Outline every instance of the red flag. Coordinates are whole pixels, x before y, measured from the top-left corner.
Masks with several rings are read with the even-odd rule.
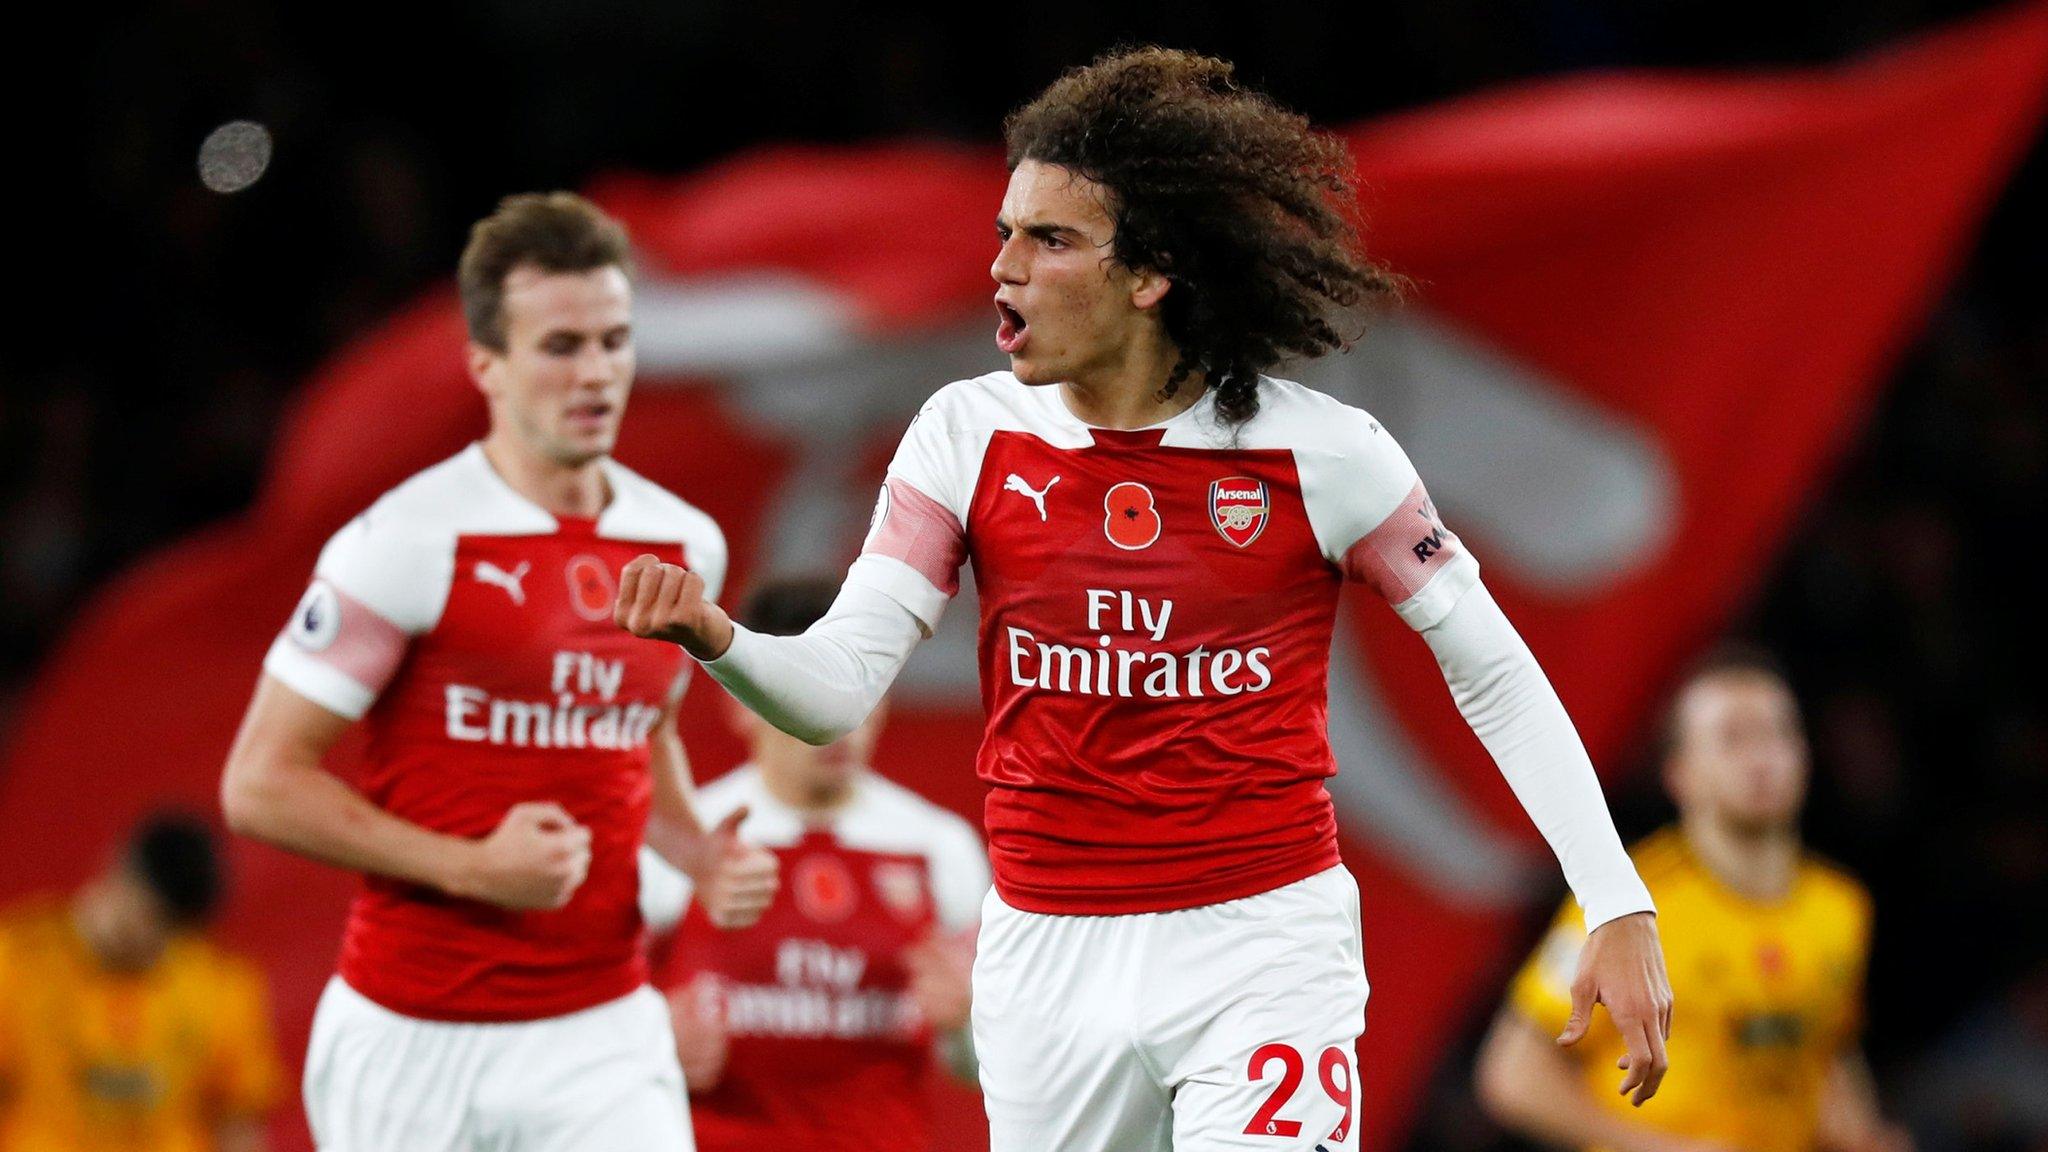
[[[1302,368],[1303,379],[1371,408],[1402,439],[1559,689],[1599,763],[1620,750],[1676,663],[1724,622],[1787,546],[1798,508],[1861,420],[1881,373],[1942,285],[2039,116],[2048,66],[2048,8],[2035,3],[1839,69],[1730,78],[1603,74],[1480,96],[1351,129],[1377,252],[1420,284],[1415,303],[1348,354]],[[857,541],[882,461],[916,405],[943,382],[1000,365],[988,334],[990,224],[1005,176],[994,151],[907,147],[765,150],[680,181],[614,177],[594,192],[632,227],[648,269],[640,287],[641,381],[618,455],[716,515],[734,546],[734,588],[758,571],[843,565]],[[437,293],[365,338],[312,381],[281,434],[262,500],[248,516],[146,560],[101,591],[45,668],[17,727],[0,784],[0,873],[9,892],[74,882],[138,813],[168,797],[210,807],[221,760],[269,639],[288,613],[324,537],[381,491],[480,432],[483,412],[461,369],[461,324],[453,298]],[[1360,1065],[1365,1146],[1398,1142],[1435,1056],[1508,962],[1513,928],[1556,873],[1451,704],[1424,647],[1361,597],[1333,652],[1332,709],[1347,860],[1361,878],[1374,998]],[[229,934],[269,964],[287,1044],[298,1051],[334,946],[348,879],[244,843]],[[958,604],[906,673],[879,766],[957,809],[977,812],[971,609]],[[688,705],[684,733],[704,769],[730,765],[739,751],[702,688]],[[979,1109],[961,1094],[944,1147],[978,1147]]]

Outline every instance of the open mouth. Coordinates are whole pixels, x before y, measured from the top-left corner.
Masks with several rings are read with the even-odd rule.
[[[571,421],[584,424],[599,423],[609,418],[614,410],[614,404],[602,401],[594,401],[571,406],[567,412],[567,416]]]
[[[1027,336],[1028,322],[1015,307],[1002,300],[996,300],[996,306],[999,316],[999,326],[996,339],[999,350],[1008,355],[1015,355],[1022,347]]]

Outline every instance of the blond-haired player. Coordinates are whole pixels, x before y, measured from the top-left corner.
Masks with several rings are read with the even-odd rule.
[[[1622,1152],[1808,1152],[1903,1152],[1911,1142],[1880,1117],[1857,1039],[1871,916],[1870,898],[1856,879],[1803,851],[1797,824],[1808,781],[1807,749],[1797,703],[1784,677],[1762,653],[1732,648],[1712,656],[1685,680],[1673,702],[1666,732],[1664,771],[1680,820],[1636,846],[1633,857],[1657,904],[1669,974],[1684,1015],[1669,1042],[1673,1069],[1652,1107],[1634,1110],[1610,1090],[1608,1071],[1627,1049],[1605,1019],[1594,1019],[1573,971],[1586,934],[1577,908],[1568,903],[1517,978],[1481,1054],[1478,1081],[1482,1102],[1505,1125],[1544,1142]]]
[[[774,892],[774,857],[736,842],[737,813],[716,829],[697,821],[674,714],[684,683],[682,655],[631,642],[609,624],[617,571],[648,548],[723,579],[725,540],[710,517],[610,459],[635,369],[627,237],[620,226],[579,196],[556,193],[511,197],[474,229],[458,275],[470,333],[469,368],[491,414],[487,437],[390,491],[328,541],[307,592],[272,648],[223,775],[222,802],[235,830],[367,876],[344,936],[338,970],[315,1015],[304,1080],[308,1119],[322,1152],[688,1148],[691,1141],[666,1004],[646,985],[636,855],[643,840],[693,878],[718,923],[752,922]],[[358,788],[325,771],[321,758],[353,722],[367,729],[367,763]]]

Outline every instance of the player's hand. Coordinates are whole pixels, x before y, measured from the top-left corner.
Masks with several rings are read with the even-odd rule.
[[[729,1057],[729,1042],[725,1020],[723,988],[718,976],[706,973],[671,991],[668,997],[678,1054],[687,1091],[704,1092],[715,1088],[721,1079]]]
[[[477,842],[456,893],[511,910],[545,910],[566,906],[587,874],[591,856],[591,834],[588,828],[576,822],[565,809],[551,802],[525,802],[511,807],[491,835]]]
[[[1866,1127],[1852,1133],[1838,1134],[1828,1142],[1846,1152],[1914,1152],[1915,1143],[1910,1131],[1902,1126],[1877,1119]]]
[[[1619,1089],[1637,1108],[1654,1096],[1669,1067],[1665,1044],[1669,1036],[1673,1002],[1653,913],[1640,911],[1608,922],[1591,932],[1579,959],[1577,974],[1571,986],[1572,1012],[1556,1043],[1565,1046],[1573,1045],[1587,1033],[1595,1003],[1604,1004],[1628,1049],[1616,1065],[1626,1073]]]
[[[903,958],[910,975],[908,991],[926,1021],[938,1032],[954,1031],[968,1026],[971,1012],[971,975],[975,952],[975,937],[972,931],[957,933],[934,933],[904,950]]]
[[[697,898],[713,925],[722,929],[742,929],[756,922],[773,901],[779,882],[779,864],[773,852],[741,842],[737,833],[749,810],[744,805],[726,816],[717,827],[706,833],[706,850],[702,853],[696,874],[691,875],[697,889]]]
[[[1711,1139],[1674,1135],[1646,1130],[1642,1134],[1643,1140],[1634,1152],[1748,1152],[1743,1148]]]
[[[723,654],[732,642],[733,626],[728,614],[705,597],[706,585],[701,576],[681,566],[663,563],[652,555],[642,555],[629,562],[622,572],[613,616],[617,625],[637,636],[677,643],[698,660],[712,660]]]

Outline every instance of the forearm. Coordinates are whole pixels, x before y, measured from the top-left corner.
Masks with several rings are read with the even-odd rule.
[[[1531,1021],[1510,1010],[1497,1019],[1480,1052],[1476,1082],[1481,1101],[1495,1120],[1519,1134],[1552,1145],[1574,1149],[1600,1147],[1617,1152],[1660,1152],[1664,1145],[1656,1132],[1602,1106],[1581,1077],[1579,1067]]]
[[[828,744],[852,731],[873,711],[923,634],[914,615],[878,591],[850,583],[843,587],[831,610],[805,633],[795,636],[767,636],[736,626],[732,643],[718,659],[703,663],[706,670],[740,701],[782,731],[814,745]]]
[[[1888,1127],[1880,1109],[1874,1079],[1861,1051],[1851,1047],[1836,1058],[1823,1089],[1816,1140],[1819,1146],[1827,1152],[1866,1152],[1882,1145],[1880,1137]]]
[[[1495,760],[1510,787],[1555,854],[1585,914],[1588,931],[1616,917],[1654,908],[1622,845],[1587,753],[1551,684],[1483,584],[1471,587],[1443,619],[1423,632],[1462,715]]]
[[[645,837],[646,845],[676,869],[693,878],[698,877],[710,851],[710,839],[696,809],[696,796],[691,768],[676,728],[673,710],[655,729],[650,744],[650,765],[652,776],[652,809]]]
[[[253,1117],[240,1117],[221,1122],[217,1132],[217,1147],[220,1152],[264,1152],[269,1147],[263,1121]]]
[[[413,882],[455,895],[467,895],[464,865],[475,848],[474,841],[437,833],[384,811],[317,763],[298,763],[284,756],[252,762],[257,753],[238,750],[223,781],[223,809],[232,830],[329,864]]]
[[[1562,1148],[1575,1149],[1601,1148],[1614,1152],[1666,1152],[1669,1142],[1655,1130],[1600,1105],[1587,1086],[1574,1079],[1550,1083],[1536,1082],[1517,1095],[1515,1103],[1501,1118],[1525,1137]]]

